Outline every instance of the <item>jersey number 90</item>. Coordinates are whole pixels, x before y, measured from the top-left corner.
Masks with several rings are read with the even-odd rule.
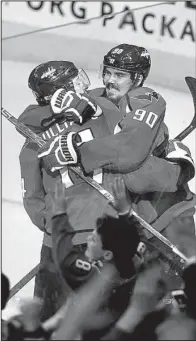
[[[149,125],[150,128],[153,128],[157,120],[158,116],[158,115],[152,112],[149,112],[149,113],[145,110],[141,109],[137,109],[134,114],[133,119],[140,121],[145,121],[146,124]]]

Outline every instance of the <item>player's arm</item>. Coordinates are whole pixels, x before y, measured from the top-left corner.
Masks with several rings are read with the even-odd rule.
[[[115,130],[116,134],[101,138],[92,140],[88,142],[81,143],[80,135],[73,131],[57,137],[51,142],[42,147],[38,153],[38,157],[43,159],[47,167],[53,171],[67,165],[81,164],[85,172],[89,173],[99,168],[103,168],[110,171],[118,173],[127,173],[135,170],[141,166],[154,149],[157,143],[157,136],[165,114],[165,100],[161,102],[155,101],[145,101],[145,106],[141,103],[138,104],[140,109],[134,109],[123,118],[119,123],[118,130]]]
[[[74,246],[72,240],[75,234],[75,232],[69,222],[69,219],[66,213],[67,209],[66,195],[66,191],[65,187],[61,182],[57,182],[54,195],[52,197],[52,233],[53,255],[54,260],[57,267],[60,271],[63,277],[71,288],[75,289],[88,280],[92,275],[95,270],[92,265],[85,256],[83,251],[82,246]]]
[[[19,156],[21,173],[22,184],[23,200],[24,207],[31,220],[40,230],[44,231],[45,227],[45,213],[46,209],[45,202],[45,192],[43,186],[41,169],[40,168],[40,161],[37,157],[37,145],[27,140],[21,151]]]
[[[178,185],[179,178],[181,173],[181,169],[180,165],[171,163],[167,160],[152,156],[150,156],[146,161],[140,168],[135,171],[123,175],[126,186],[130,191],[134,193],[141,194],[151,192],[161,191],[168,192],[176,192]]]
[[[137,109],[127,115],[119,124],[119,132],[115,135],[110,136],[90,141],[81,145],[79,149],[81,159],[81,163],[85,171],[88,173],[98,168],[103,168],[114,172],[127,173],[138,169],[151,153],[154,148],[156,142],[156,138],[164,118],[165,110],[165,105],[160,106],[158,103],[152,103],[141,109]]]
[[[137,170],[129,174],[124,174],[124,178],[127,188],[132,192],[141,194],[148,192],[176,192],[179,186],[181,186],[185,184],[193,178],[195,174],[195,169],[192,157],[189,148],[181,142],[176,140],[170,140],[167,144],[165,150],[165,157],[158,157],[151,155],[141,167]]]

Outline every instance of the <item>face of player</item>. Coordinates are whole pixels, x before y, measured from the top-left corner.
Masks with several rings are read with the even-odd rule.
[[[112,258],[112,252],[108,250],[105,250],[101,247],[103,246],[102,243],[101,236],[98,234],[96,229],[88,236],[87,241],[87,248],[85,253],[88,258],[92,261],[99,260],[111,260]]]
[[[113,68],[109,67],[105,67],[103,75],[103,82],[106,88],[106,92],[107,96],[108,99],[116,104],[117,104],[124,95],[132,88],[133,84],[133,82],[130,76],[130,73]]]

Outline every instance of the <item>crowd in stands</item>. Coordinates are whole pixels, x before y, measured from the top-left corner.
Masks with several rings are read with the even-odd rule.
[[[184,288],[178,292],[174,292],[170,301],[163,298],[168,294],[167,289],[167,283],[162,279],[161,269],[157,260],[152,257],[147,266],[138,276],[128,307],[125,311],[107,333],[100,338],[93,338],[103,340],[138,340],[142,339],[155,340],[196,340],[196,297],[195,293],[196,285],[196,258],[191,258],[183,272]],[[108,264],[103,271],[102,276],[98,274],[76,292],[74,296],[70,298],[54,316],[43,323],[40,323],[39,314],[40,301],[34,298],[22,301],[20,308],[22,314],[12,317],[9,321],[1,320],[2,334],[2,340],[23,340],[28,339],[55,340],[86,339],[81,336],[89,329],[93,329],[102,328],[105,322],[97,312],[110,292],[115,274],[115,270],[113,266]],[[9,297],[9,279],[3,274],[1,274],[2,291],[1,292],[1,309],[3,310]]]
[[[183,285],[179,291],[168,292],[167,281],[156,253],[152,253],[146,262],[145,266],[141,267],[136,277],[132,292],[128,299],[127,306],[123,312],[115,319],[111,319],[111,315],[107,314],[107,310],[102,307],[107,307],[108,298],[115,293],[114,286],[117,276],[117,270],[112,262],[107,262],[101,272],[95,272],[87,282],[74,291],[54,316],[43,322],[40,321],[40,311],[41,303],[38,298],[21,299],[19,313],[7,320],[1,320],[2,340],[14,341],[33,340],[114,340],[172,340],[196,340],[196,257],[191,257],[184,268],[182,274]],[[10,282],[8,277],[2,273],[1,276],[1,310],[4,310],[9,299],[10,289]]]

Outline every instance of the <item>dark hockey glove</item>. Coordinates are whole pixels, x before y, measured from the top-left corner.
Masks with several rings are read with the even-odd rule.
[[[80,125],[81,125],[87,121],[93,116],[99,116],[102,112],[101,108],[90,98],[88,94],[80,94],[73,91],[67,91],[64,89],[58,89],[52,97],[50,104],[52,110],[54,114],[63,114],[67,121],[72,121]]]
[[[194,164],[189,148],[180,141],[173,139],[174,140],[169,140],[168,143],[166,150],[166,155],[165,159],[166,159],[171,162],[178,164],[181,166],[181,173],[179,179],[178,185],[184,184],[194,177],[195,173],[195,169]]]
[[[50,141],[40,148],[38,152],[38,158],[42,158],[45,167],[53,172],[62,168],[65,166],[71,165],[75,165],[79,162],[79,158],[80,159],[76,141],[77,135],[75,132],[68,132],[68,133],[56,137],[52,142]]]

